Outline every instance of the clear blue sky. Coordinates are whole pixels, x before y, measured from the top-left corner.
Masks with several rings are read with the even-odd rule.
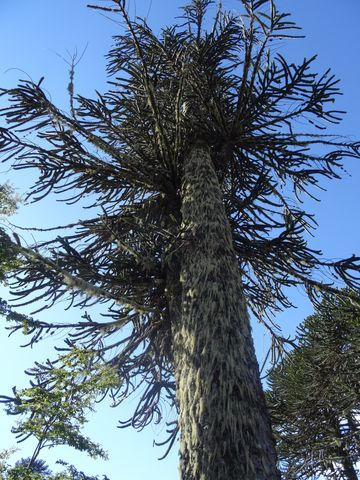
[[[87,46],[86,52],[76,71],[75,88],[80,94],[92,96],[95,89],[104,90],[106,83],[104,55],[111,45],[111,36],[117,33],[121,27],[111,19],[87,9],[85,0],[35,0],[31,2],[23,0],[2,0],[0,4],[0,87],[13,86],[19,78],[31,77],[34,81],[45,75],[44,85],[55,103],[66,109],[67,66],[61,57],[68,58],[68,52],[81,51]],[[280,48],[282,53],[295,62],[318,52],[317,69],[324,72],[330,65],[339,79],[344,96],[339,98],[338,107],[348,112],[344,122],[333,131],[360,139],[360,91],[358,87],[360,75],[359,35],[360,7],[358,0],[347,0],[341,3],[336,0],[278,0],[278,9],[292,12],[294,20],[303,27],[305,39],[286,42]],[[165,461],[157,462],[162,450],[152,447],[153,438],[161,439],[161,428],[150,428],[145,432],[115,429],[117,420],[127,416],[120,409],[110,410],[104,406],[91,421],[87,431],[109,451],[109,462],[93,461],[84,455],[67,449],[45,452],[42,457],[52,465],[53,459],[64,458],[90,473],[105,473],[113,480],[165,480],[177,478],[177,461],[176,448]],[[327,258],[339,258],[360,252],[360,210],[359,199],[360,167],[356,161],[349,161],[346,167],[348,173],[342,181],[326,183],[327,191],[320,193],[321,203],[311,202],[306,205],[315,213],[320,226],[311,244],[322,248]],[[25,386],[22,370],[30,366],[34,359],[43,359],[50,355],[50,344],[44,344],[35,351],[18,350],[19,339],[7,339],[2,329],[0,335],[1,393],[7,393],[14,384]],[[66,221],[78,213],[72,208],[49,201],[35,205],[22,207],[16,218],[18,224],[26,226],[52,225]],[[156,31],[163,24],[170,24],[183,0],[130,0],[130,12],[147,18]],[[286,332],[293,332],[295,327],[311,310],[303,292],[294,290],[291,294],[299,308],[283,313],[279,319]],[[31,175],[27,171],[16,175],[6,172],[6,166],[0,166],[0,181],[10,177],[22,193],[31,185]],[[1,428],[0,449],[12,446],[16,442],[9,432],[11,421],[0,413]],[[266,340],[262,331],[255,327],[255,338],[259,359],[263,356]],[[74,318],[77,312],[64,314],[59,306],[51,315],[52,319]],[[224,5],[230,9],[239,9],[240,2],[233,0],[223,0]],[[25,444],[18,456],[28,455],[32,449]]]

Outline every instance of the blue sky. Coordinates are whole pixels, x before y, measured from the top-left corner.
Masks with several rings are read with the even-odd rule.
[[[86,48],[84,55],[76,70],[75,90],[83,95],[92,96],[95,89],[104,90],[106,86],[105,63],[104,55],[111,45],[111,36],[117,33],[122,26],[100,13],[87,9],[85,0],[38,0],[31,2],[20,0],[1,0],[0,7],[0,87],[13,86],[19,78],[31,77],[35,81],[45,75],[44,85],[54,102],[63,108],[67,107],[68,68],[65,61],[76,50],[81,53]],[[338,107],[348,112],[341,125],[333,129],[333,133],[348,135],[351,139],[360,138],[359,128],[360,96],[358,85],[360,76],[359,34],[360,4],[357,0],[345,0],[340,8],[338,0],[278,0],[277,5],[280,10],[291,11],[294,20],[303,28],[306,39],[285,42],[277,48],[288,58],[296,62],[317,52],[316,69],[323,72],[330,66],[341,81],[341,89],[344,94],[338,101]],[[103,405],[90,421],[88,433],[100,442],[109,453],[109,462],[93,461],[84,455],[65,448],[43,453],[43,458],[52,465],[53,459],[64,458],[90,473],[105,473],[113,480],[166,480],[177,477],[177,455],[175,449],[165,461],[157,462],[162,450],[152,447],[153,439],[161,439],[162,426],[139,433],[134,431],[116,429],[117,420],[126,418],[126,413],[118,409],[112,410]],[[347,173],[341,182],[326,183],[327,192],[320,192],[321,203],[309,202],[306,207],[315,214],[320,226],[310,244],[322,248],[327,258],[342,258],[360,252],[360,210],[359,199],[360,165],[352,159],[346,166]],[[3,367],[1,377],[1,393],[7,393],[14,384],[26,386],[22,370],[31,365],[34,359],[43,359],[50,355],[51,344],[44,343],[34,351],[19,350],[20,339],[14,338],[8,340],[4,331],[0,330],[0,363]],[[77,210],[49,200],[38,204],[22,207],[15,220],[20,226],[49,226],[70,220],[78,214]],[[178,13],[178,7],[183,4],[183,0],[129,0],[130,13],[146,16],[156,32],[162,24],[169,24]],[[286,332],[293,333],[295,325],[312,311],[303,291],[294,290],[291,294],[299,309],[284,312],[278,319]],[[22,194],[30,185],[32,177],[29,172],[12,173],[7,171],[8,166],[0,165],[0,181],[10,178]],[[9,432],[12,420],[0,412],[1,429],[0,450],[15,444],[14,438]],[[255,325],[255,340],[259,357],[263,357],[267,343],[264,333]],[[65,314],[59,305],[56,310],[46,314],[52,318],[62,320],[64,316],[76,316],[76,312]],[[240,2],[236,0],[223,0],[225,7],[238,11]],[[25,444],[18,456],[24,456],[30,453],[32,447]]]

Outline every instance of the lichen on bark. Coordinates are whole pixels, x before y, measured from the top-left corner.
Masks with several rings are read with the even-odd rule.
[[[231,231],[223,203],[219,182],[212,162],[209,148],[198,141],[184,161],[182,189],[182,221],[183,241],[180,278],[182,289],[181,313],[173,327],[173,342],[177,397],[179,403],[180,449],[180,475],[182,480],[218,480],[222,479],[271,480],[280,478],[276,468],[273,439],[267,415],[251,333],[249,318],[242,289],[239,269],[232,243]]]

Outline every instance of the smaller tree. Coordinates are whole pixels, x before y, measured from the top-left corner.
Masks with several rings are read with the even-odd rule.
[[[66,468],[58,473],[53,473],[45,461],[38,459],[32,463],[32,458],[23,458],[16,462],[13,467],[6,463],[6,462],[15,450],[13,448],[0,452],[0,480],[110,480],[105,474],[101,478],[98,476],[90,476],[81,471],[77,470],[74,466],[67,463],[59,459],[56,463],[60,464]],[[33,464],[29,469],[29,463]]]
[[[15,193],[13,188],[6,182],[0,186],[0,216],[7,216],[12,214],[16,211],[18,203],[20,199]]]
[[[111,388],[118,384],[117,374],[100,358],[90,353],[75,347],[70,350],[62,353],[55,362],[48,361],[44,364],[36,363],[35,367],[25,372],[32,377],[31,387],[20,390],[13,388],[13,397],[0,395],[0,402],[5,403],[7,413],[11,415],[19,415],[19,420],[16,426],[11,429],[20,443],[31,436],[37,439],[37,445],[28,466],[32,467],[41,450],[59,445],[66,445],[71,446],[78,450],[87,452],[93,458],[107,458],[106,452],[97,444],[81,433],[81,429],[86,422],[86,414],[92,410],[97,399],[106,395]],[[39,322],[13,312],[7,307],[6,318],[12,322],[14,315],[18,323],[23,318],[23,327],[26,334],[37,329]]]
[[[358,480],[356,464],[360,457],[360,309],[349,301],[327,296],[318,307],[314,315],[308,317],[298,329],[298,345],[269,375],[270,389],[267,393],[267,398],[277,444],[280,464],[286,479],[300,479],[317,478],[322,475],[330,479]]]

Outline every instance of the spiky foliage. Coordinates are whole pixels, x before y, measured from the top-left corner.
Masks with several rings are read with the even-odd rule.
[[[123,424],[141,429],[152,421],[161,419],[163,397],[176,406],[172,343],[172,319],[171,311],[174,277],[178,280],[179,253],[188,240],[181,226],[183,160],[198,139],[207,144],[219,183],[248,305],[256,316],[271,330],[271,314],[291,305],[284,288],[303,284],[313,300],[318,299],[319,291],[332,291],[331,285],[321,283],[317,272],[327,269],[352,287],[358,287],[358,258],[329,263],[307,245],[303,234],[316,223],[297,200],[304,194],[312,192],[322,178],[339,178],[341,160],[346,157],[359,157],[359,145],[314,132],[313,126],[323,129],[329,124],[338,122],[342,114],[331,107],[338,93],[337,82],[329,71],[320,76],[310,71],[314,57],[297,64],[289,63],[279,54],[271,55],[270,44],[280,38],[296,36],[296,26],[269,1],[241,1],[245,13],[242,17],[222,10],[217,11],[211,27],[206,31],[203,22],[212,2],[208,0],[194,0],[185,7],[179,25],[164,28],[157,37],[145,21],[131,21],[122,0],[114,0],[111,7],[95,7],[121,16],[125,31],[116,37],[109,55],[110,90],[92,99],[74,95],[71,83],[70,114],[55,107],[38,82],[22,81],[17,88],[2,91],[11,104],[1,110],[9,126],[1,129],[0,146],[6,158],[13,160],[13,168],[20,170],[31,168],[39,171],[39,177],[29,195],[36,202],[53,192],[72,204],[86,198],[94,211],[94,218],[59,227],[61,235],[52,240],[38,242],[35,249],[13,243],[24,260],[14,279],[13,287],[21,305],[42,301],[38,310],[50,307],[61,299],[69,298],[69,305],[85,308],[98,303],[107,307],[106,318],[95,322],[87,312],[82,322],[75,324],[37,322],[28,331],[32,342],[37,341],[42,333],[62,329],[70,329],[67,344],[69,349],[81,346],[116,369],[122,382],[112,396],[116,405],[135,390],[142,389],[138,405],[129,421]],[[170,447],[176,437],[176,423],[169,428]],[[275,336],[274,344],[281,342],[281,337]],[[23,328],[15,323],[14,330]]]
[[[313,315],[307,318],[298,330],[299,344],[270,375],[270,389],[268,393],[268,402],[278,446],[279,458],[284,470],[284,478],[293,479],[323,478],[353,480],[358,478],[356,465],[360,458],[360,424],[359,420],[360,406],[360,310],[350,302],[328,297],[322,303]]]

